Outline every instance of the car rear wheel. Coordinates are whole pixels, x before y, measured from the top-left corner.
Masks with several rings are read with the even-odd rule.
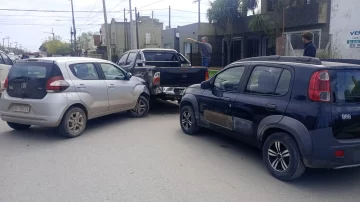
[[[266,140],[263,146],[262,152],[263,156],[263,161],[265,165],[271,174],[276,178],[281,180],[288,181],[296,179],[300,177],[305,171],[305,167],[297,144],[293,138],[287,133],[279,132],[280,133],[275,133],[269,136]]]
[[[80,136],[85,129],[87,124],[87,117],[85,111],[78,107],[71,107],[65,114],[59,126],[59,130],[62,135],[68,138],[74,138]]]
[[[193,135],[197,133],[199,129],[199,126],[196,120],[195,114],[193,109],[191,106],[187,105],[185,106],[183,106],[180,111],[180,124],[183,131],[185,133],[189,135]]]
[[[150,107],[149,106],[149,100],[145,98],[147,97],[141,96],[140,96],[134,109],[133,109],[129,111],[131,116],[137,118],[139,118],[147,116]]]
[[[25,130],[29,129],[31,125],[20,124],[11,122],[7,122],[8,126],[13,129],[16,130]]]

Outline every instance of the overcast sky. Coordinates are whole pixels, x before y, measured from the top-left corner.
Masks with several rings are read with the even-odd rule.
[[[17,42],[27,49],[33,51],[37,51],[43,40],[49,36],[51,36],[50,32],[54,29],[54,33],[60,36],[63,40],[70,41],[70,27],[72,26],[71,17],[71,12],[38,12],[0,11],[0,43],[4,37],[10,36],[10,43]],[[171,27],[184,25],[197,22],[197,3],[193,3],[194,0],[132,0],[132,8],[137,7],[142,16],[146,15],[151,16],[151,12],[154,11],[154,18],[158,19],[166,25],[168,25],[168,7],[171,6]],[[101,26],[99,24],[104,23],[103,13],[98,11],[102,11],[102,0],[74,0],[74,5],[76,26],[78,35],[82,32],[92,31],[93,32],[98,32]],[[71,0],[65,0],[57,1],[53,0],[1,0],[1,5],[0,9],[25,9],[71,11]],[[129,0],[106,0],[108,15],[108,24],[113,17],[118,21],[123,21],[124,12],[124,8],[129,10]],[[207,22],[206,15],[206,11],[209,6],[209,0],[202,0],[201,5],[201,22]],[[86,13],[75,11],[96,11]],[[5,39],[5,44],[7,47],[7,42]],[[127,17],[129,20],[129,13]]]

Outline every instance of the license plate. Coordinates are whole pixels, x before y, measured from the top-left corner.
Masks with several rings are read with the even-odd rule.
[[[30,111],[30,106],[16,105],[14,107],[13,105],[13,110],[14,112],[18,112],[29,113]]]

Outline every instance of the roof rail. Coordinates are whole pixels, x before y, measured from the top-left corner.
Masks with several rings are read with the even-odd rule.
[[[318,58],[306,57],[300,56],[302,57],[294,56],[284,56],[274,55],[272,56],[265,56],[248,58],[239,60],[238,62],[257,61],[273,61],[286,62],[290,62],[306,64],[322,65],[322,63],[320,59]]]

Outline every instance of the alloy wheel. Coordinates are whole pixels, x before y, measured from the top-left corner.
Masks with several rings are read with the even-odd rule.
[[[189,111],[184,111],[182,114],[182,127],[183,125],[184,129],[189,130],[191,128],[192,124],[192,120],[191,115]]]
[[[285,145],[278,141],[275,141],[268,149],[268,160],[272,168],[280,172],[286,171],[289,167],[290,163],[290,155],[289,151]]]
[[[83,129],[85,124],[85,120],[83,115],[79,112],[73,112],[69,117],[67,126],[70,133],[71,132],[73,134],[77,134],[81,132]]]
[[[145,102],[141,99],[139,99],[135,108],[132,110],[133,112],[139,114],[137,115],[142,115],[146,110],[147,107]]]

